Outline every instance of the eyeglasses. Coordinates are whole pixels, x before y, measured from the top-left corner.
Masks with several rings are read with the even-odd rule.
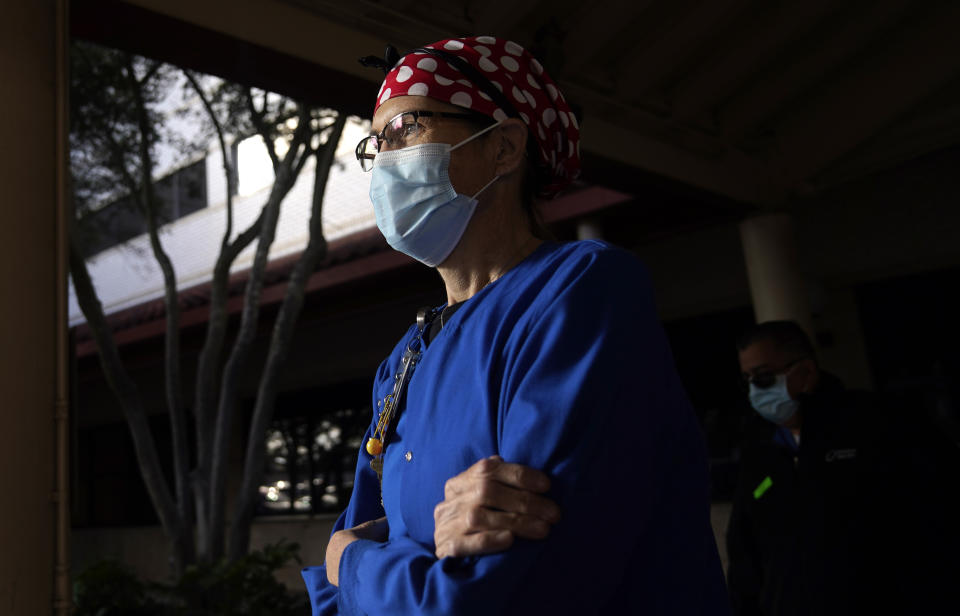
[[[425,111],[406,111],[389,120],[379,134],[369,136],[361,140],[356,147],[356,156],[364,172],[373,169],[373,161],[383,145],[393,149],[407,147],[416,143],[425,128],[418,120],[422,117],[438,117],[471,120],[485,125],[493,122],[492,118],[476,112],[465,113]]]
[[[751,384],[758,389],[767,389],[775,385],[778,375],[788,373],[793,367],[806,357],[801,357],[792,361],[778,371],[761,372],[751,375],[746,374],[742,375],[741,383],[744,389],[749,389]]]

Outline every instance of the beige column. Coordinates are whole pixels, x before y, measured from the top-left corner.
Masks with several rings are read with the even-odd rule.
[[[739,226],[754,309],[757,322],[776,320],[790,320],[798,322],[808,334],[813,334],[812,317],[807,289],[799,264],[796,235],[792,216],[784,213],[763,214],[746,220]]]
[[[57,405],[62,376],[57,337],[64,331],[57,317],[65,283],[59,274],[58,186],[63,167],[58,165],[63,143],[58,126],[64,116],[58,74],[58,44],[62,50],[65,28],[62,0],[15,0],[4,3],[0,16],[0,78],[6,90],[0,100],[0,144],[0,185],[2,189],[3,218],[0,227],[0,446],[0,482],[5,500],[0,508],[0,612],[5,616],[41,616],[53,613],[55,597],[57,494],[57,422],[63,423],[66,408]]]

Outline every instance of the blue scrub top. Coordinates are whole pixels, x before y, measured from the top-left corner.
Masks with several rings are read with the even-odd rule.
[[[710,524],[706,452],[696,419],[678,378],[668,343],[656,315],[648,273],[635,256],[600,241],[544,244],[520,264],[467,300],[424,351],[384,455],[383,498],[367,452],[360,450],[351,502],[335,524],[334,532],[386,515],[391,529],[386,543],[358,540],[346,547],[340,561],[339,589],[329,584],[323,565],[302,570],[315,614],[579,614],[729,614],[723,576]],[[480,459],[493,455],[545,471],[553,480],[549,496],[561,506],[562,517],[545,540],[518,540],[507,551],[489,556],[436,559],[433,509],[444,497],[444,483]],[[413,325],[379,368],[373,388],[373,418],[363,442],[373,434],[379,404],[391,392],[403,351],[417,332]]]

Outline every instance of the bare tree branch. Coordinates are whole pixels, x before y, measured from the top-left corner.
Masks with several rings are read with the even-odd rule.
[[[249,549],[250,525],[255,509],[259,485],[262,479],[265,453],[263,438],[271,422],[277,393],[277,381],[289,351],[295,325],[303,306],[306,282],[326,254],[327,245],[322,228],[322,205],[327,181],[338,143],[346,122],[346,116],[341,114],[330,129],[325,147],[317,150],[308,244],[292,271],[274,327],[266,364],[260,382],[252,420],[248,435],[243,478],[235,510],[229,545],[231,559],[238,559]]]
[[[282,201],[293,186],[296,179],[293,169],[299,146],[308,140],[312,128],[310,122],[310,110],[300,103],[299,121],[291,145],[276,171],[274,183],[264,211],[264,219],[246,288],[239,332],[221,378],[220,397],[217,411],[211,467],[209,493],[210,517],[208,523],[210,529],[218,529],[210,534],[209,556],[216,559],[224,553],[225,534],[219,530],[225,528],[225,487],[228,468],[228,450],[235,420],[240,372],[246,363],[256,334],[264,275],[270,248],[274,239]]]
[[[136,85],[141,86],[149,81],[159,70],[162,67],[163,63],[158,61],[155,61],[150,64],[150,66],[142,78],[136,79],[135,74],[131,72],[131,73],[136,81]]]
[[[191,71],[183,69],[184,74],[197,94],[215,129],[217,136],[222,158],[222,165],[227,184],[226,205],[226,212],[227,216],[226,229],[221,244],[225,248],[229,243],[232,233],[233,217],[234,174],[232,165],[236,165],[236,161],[232,161],[227,147],[222,125],[210,102],[203,91],[199,81]]]
[[[266,106],[266,93],[264,97],[264,109],[257,111],[253,98],[252,90],[248,89],[245,97],[253,125],[263,140],[275,172],[279,169],[280,163],[273,140],[273,131],[268,129],[264,118]]]
[[[94,332],[105,373],[118,385],[114,389],[127,417],[137,453],[140,470],[166,534],[170,537],[177,572],[193,559],[193,552],[189,502],[183,500],[187,469],[182,463],[176,471],[179,503],[174,503],[157,461],[156,447],[136,387],[123,370],[117,351],[79,250],[72,239],[71,267],[79,300],[82,291],[90,294],[80,307]],[[151,245],[164,274],[166,292],[168,345],[165,354],[168,366],[168,406],[171,410],[176,458],[178,443],[181,456],[187,452],[183,430],[177,431],[175,409],[179,409],[182,429],[182,404],[179,400],[179,365],[169,371],[170,359],[178,362],[179,314],[172,265],[160,246],[157,231],[156,209],[152,194],[152,162],[150,154],[150,126],[141,92],[142,82],[137,80],[130,56],[125,54],[124,74],[137,103],[139,175],[145,180],[138,182],[128,168],[124,149],[118,141],[114,129],[103,135],[114,167],[118,171],[131,196],[148,217]],[[90,59],[83,53],[81,58],[90,65]],[[170,284],[173,279],[172,310]]]
[[[210,557],[209,551],[213,529],[209,528],[210,510],[209,501],[210,489],[209,478],[214,439],[214,410],[216,403],[218,370],[226,337],[228,315],[226,307],[230,268],[238,255],[258,237],[265,217],[264,208],[257,220],[234,240],[221,250],[214,268],[211,286],[210,310],[205,338],[198,361],[194,407],[197,436],[197,469],[194,475],[194,492],[197,526],[197,542],[200,547],[200,558],[207,562]]]
[[[142,180],[141,185],[142,202],[145,206],[148,231],[152,252],[163,274],[166,321],[165,348],[165,390],[171,425],[176,493],[181,523],[177,541],[182,550],[177,559],[178,572],[194,559],[193,533],[184,530],[192,527],[193,506],[189,478],[189,443],[186,433],[186,422],[183,401],[180,364],[180,312],[176,276],[172,262],[163,248],[159,237],[158,206],[152,180],[153,163],[149,139],[152,129],[142,94],[143,81],[136,81],[132,58],[127,54],[127,69],[136,106],[137,119],[140,132],[139,153]]]
[[[221,249],[214,267],[211,285],[210,309],[205,339],[198,361],[194,410],[197,439],[197,468],[193,475],[193,483],[197,525],[197,539],[201,549],[201,558],[208,561],[210,540],[208,495],[209,491],[210,456],[213,444],[213,409],[216,392],[217,372],[225,339],[228,319],[226,308],[229,271],[237,255],[256,238],[263,220],[263,215],[232,244],[230,240],[233,230],[233,210],[234,176],[231,159],[227,146],[222,125],[210,101],[206,96],[198,80],[191,71],[184,69],[184,74],[200,99],[216,132],[220,149],[227,188],[226,201],[226,227],[221,243]]]
[[[299,158],[296,160],[294,174],[298,176],[309,159],[314,153],[313,149],[307,144],[303,144],[300,149],[299,154]]]

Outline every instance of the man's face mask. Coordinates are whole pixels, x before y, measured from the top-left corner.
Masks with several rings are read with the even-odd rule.
[[[789,420],[799,408],[799,402],[790,396],[788,390],[786,373],[776,375],[775,381],[767,387],[760,387],[754,382],[750,382],[749,397],[752,407],[765,419],[779,425]]]

